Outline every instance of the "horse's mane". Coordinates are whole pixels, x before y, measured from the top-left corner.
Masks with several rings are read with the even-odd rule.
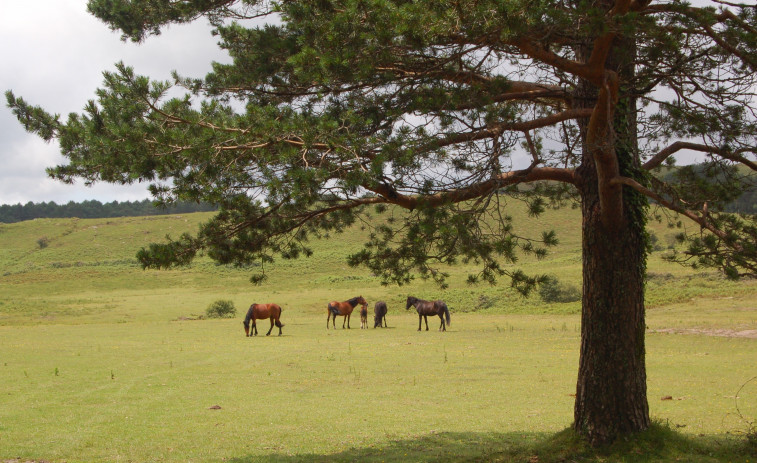
[[[257,304],[253,303],[248,310],[247,313],[245,317],[245,323],[249,323],[253,316],[253,312],[254,306]]]
[[[358,303],[358,300],[362,297],[360,296],[349,299],[347,302],[354,308]]]

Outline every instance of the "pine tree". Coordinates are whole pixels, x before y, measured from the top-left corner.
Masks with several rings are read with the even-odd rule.
[[[202,201],[220,205],[220,212],[196,234],[140,251],[142,265],[159,268],[188,263],[201,250],[222,263],[246,264],[311,253],[307,239],[347,227],[371,209],[402,208],[387,224],[376,226],[363,250],[350,257],[350,264],[368,266],[388,283],[407,283],[416,273],[446,285],[440,266],[461,260],[477,262],[481,271],[469,280],[492,282],[505,275],[525,294],[545,277],[507,270],[519,252],[543,255],[558,238],[547,230],[539,241],[519,237],[507,213],[508,201],[525,201],[534,215],[550,205],[580,202],[583,218],[583,283],[582,336],[574,424],[576,431],[598,446],[649,426],[644,347],[644,284],[647,250],[646,221],[651,212],[670,211],[696,223],[701,230],[680,237],[689,247],[674,258],[698,265],[717,266],[732,278],[755,274],[757,229],[752,218],[720,213],[720,205],[756,171],[754,97],[757,72],[757,13],[753,5],[717,0],[559,0],[289,1],[215,0],[168,2],[156,0],[89,0],[90,11],[126,37],[139,42],[168,24],[208,17],[233,62],[215,65],[211,73],[200,79],[176,76],[174,83],[150,81],[120,62],[82,114],[72,114],[65,122],[9,92],[6,97],[22,125],[47,140],[57,138],[69,163],[49,170],[56,179],[128,183],[138,179],[156,182],[151,191],[158,200]],[[704,172],[686,171],[668,179],[654,173],[684,150],[705,155]],[[186,88],[186,97],[169,98],[166,93],[174,84]],[[268,18],[264,25],[252,26],[248,20]]]

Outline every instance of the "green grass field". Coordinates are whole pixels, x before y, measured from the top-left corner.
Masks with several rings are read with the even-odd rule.
[[[470,267],[451,268],[450,288],[442,291],[429,282],[417,281],[406,287],[385,287],[366,270],[348,268],[343,257],[360,247],[366,232],[355,227],[329,241],[314,243],[315,255],[307,260],[278,261],[266,269],[270,280],[260,288],[248,284],[250,271],[218,266],[204,258],[184,270],[142,271],[133,256],[141,246],[195,228],[208,214],[93,220],[49,219],[0,226],[0,462],[11,459],[77,462],[104,461],[309,461],[757,461],[746,435],[757,419],[757,367],[757,286],[752,282],[730,282],[712,272],[694,271],[664,262],[657,251],[649,261],[647,358],[650,413],[657,423],[652,433],[599,452],[587,449],[562,430],[571,425],[579,346],[579,303],[545,304],[537,294],[523,299],[504,282],[494,287],[464,285]],[[544,226],[556,228],[561,244],[542,261],[523,259],[518,266],[528,272],[553,274],[563,281],[580,287],[580,242],[576,210],[551,211],[538,220],[516,215],[516,224],[537,234]],[[372,302],[387,300],[389,329],[360,330],[359,316],[352,317],[352,330],[326,330],[326,302],[342,300],[361,294]],[[283,306],[284,336],[245,338],[240,320],[251,302],[276,302]],[[417,316],[403,309],[408,294],[424,298],[444,298],[453,309],[450,331],[437,333],[438,320],[428,321],[432,331],[417,332]],[[240,311],[235,319],[195,320],[212,301],[229,298]],[[674,232],[654,223],[654,233],[666,247]]]

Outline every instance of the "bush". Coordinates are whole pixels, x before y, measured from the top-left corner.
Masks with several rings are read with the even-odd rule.
[[[237,311],[235,307],[233,302],[229,300],[217,300],[208,306],[206,310],[206,316],[209,318],[233,318],[236,314]]]
[[[39,248],[39,249],[43,249],[49,246],[49,239],[46,237],[41,237],[37,240],[37,244]]]
[[[560,303],[575,302],[581,300],[582,295],[580,290],[574,286],[569,284],[559,282],[557,278],[553,276],[548,276],[543,283],[540,284],[539,289],[539,294],[544,301],[550,303],[556,302]]]

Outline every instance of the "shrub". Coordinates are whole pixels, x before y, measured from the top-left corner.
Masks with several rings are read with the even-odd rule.
[[[39,249],[43,249],[49,246],[49,239],[46,237],[41,237],[37,240],[37,244],[39,248]]]
[[[579,301],[581,298],[581,291],[573,285],[559,282],[557,278],[553,276],[548,276],[543,283],[540,284],[539,289],[539,293],[542,299],[546,302],[551,303],[555,302],[562,303]]]
[[[208,306],[206,310],[206,316],[209,318],[233,318],[236,314],[237,311],[235,307],[233,302],[229,300],[217,300]]]
[[[495,306],[498,302],[498,298],[494,297],[490,297],[485,294],[480,294],[478,298],[478,303],[475,310],[481,310],[490,308]]]

